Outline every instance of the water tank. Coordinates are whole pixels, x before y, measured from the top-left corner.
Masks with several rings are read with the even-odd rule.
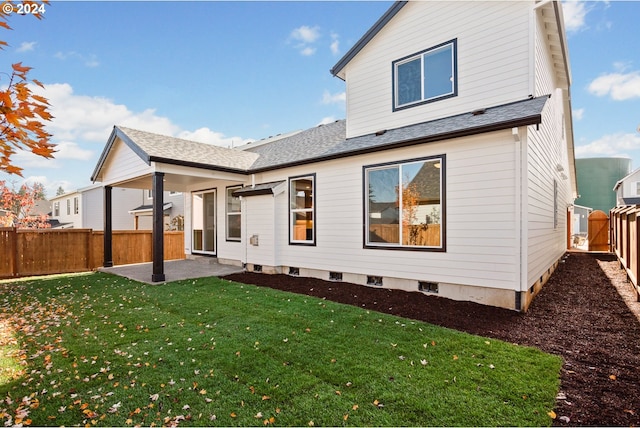
[[[631,164],[632,160],[628,158],[583,158],[581,159],[576,159],[576,169],[578,192],[580,196],[575,202],[575,204],[603,211],[607,214],[616,204],[616,195],[613,189],[616,183],[631,172]]]

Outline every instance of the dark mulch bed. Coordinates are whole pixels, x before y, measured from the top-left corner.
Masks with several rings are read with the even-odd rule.
[[[640,304],[635,301],[635,293],[614,256],[604,254],[571,253],[557,268],[526,314],[467,302],[458,302],[418,292],[407,292],[283,275],[272,275],[248,273],[229,275],[226,279],[309,295],[427,322],[467,332],[523,345],[535,346],[547,352],[562,356],[565,362],[561,374],[561,385],[555,411],[557,415],[554,425],[627,426],[640,426]]]

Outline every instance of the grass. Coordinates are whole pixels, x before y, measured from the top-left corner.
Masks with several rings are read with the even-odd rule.
[[[560,358],[536,350],[315,298],[209,278],[150,286],[100,272],[0,284],[0,326],[4,325],[19,346],[0,356],[3,377],[0,387],[0,420],[6,424],[114,426],[140,425],[305,426],[548,426],[559,384]]]

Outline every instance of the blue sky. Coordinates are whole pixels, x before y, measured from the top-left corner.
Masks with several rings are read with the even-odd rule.
[[[221,145],[227,147],[345,117],[344,83],[328,71],[393,3],[385,1],[257,1],[142,2],[56,1],[46,7],[43,20],[13,14],[10,21],[13,31],[2,30],[2,39],[11,45],[0,53],[0,70],[10,70],[10,64],[19,61],[34,68],[29,76],[44,82],[55,118],[47,127],[59,149],[55,160],[46,160],[23,152],[13,157],[15,163],[24,168],[25,180],[43,182],[50,197],[60,185],[68,192],[91,184],[90,176],[114,124]],[[614,1],[564,2],[573,82],[572,100],[576,157],[631,156],[633,169],[640,167],[640,51],[637,47],[640,40],[640,2]],[[19,177],[0,174],[0,178],[21,182]]]

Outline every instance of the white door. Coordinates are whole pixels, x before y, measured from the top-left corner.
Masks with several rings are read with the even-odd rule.
[[[215,189],[206,191],[192,193],[192,252],[197,253],[216,255],[216,250],[216,193]]]

